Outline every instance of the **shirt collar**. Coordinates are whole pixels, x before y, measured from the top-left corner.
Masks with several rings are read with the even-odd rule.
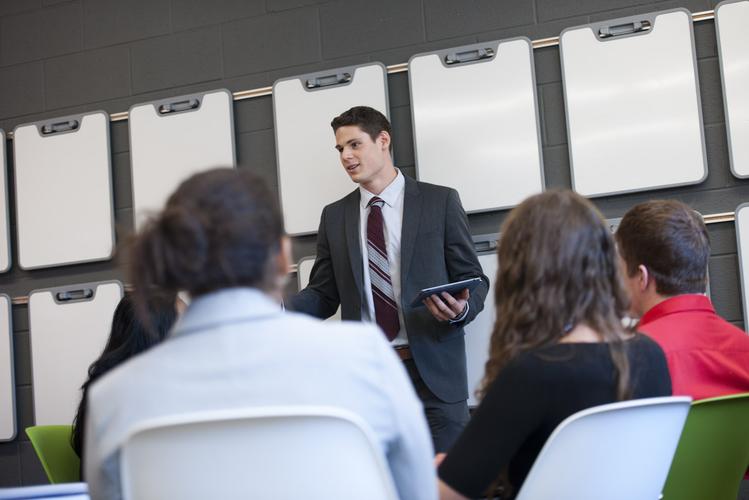
[[[377,196],[385,202],[389,207],[393,207],[404,189],[405,185],[405,179],[400,170],[396,168],[397,176],[378,196],[372,193],[360,186],[360,200],[361,208],[366,208],[373,197]]]
[[[714,309],[709,298],[701,294],[684,294],[668,298],[654,306],[645,313],[640,320],[639,325],[644,325],[671,314],[689,311],[699,311],[715,313]]]
[[[213,292],[194,298],[173,329],[172,337],[228,323],[233,323],[269,317],[274,315],[281,314],[281,306],[263,292],[255,288],[243,287],[225,289]]]

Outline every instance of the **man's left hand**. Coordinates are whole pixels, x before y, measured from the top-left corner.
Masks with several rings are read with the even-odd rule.
[[[464,289],[454,296],[446,292],[429,296],[423,302],[435,319],[444,322],[450,321],[460,316],[465,311],[470,294],[469,289]]]

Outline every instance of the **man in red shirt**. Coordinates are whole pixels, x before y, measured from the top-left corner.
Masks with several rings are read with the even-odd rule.
[[[637,329],[653,338],[663,349],[667,357],[674,395],[689,395],[695,400],[734,393],[749,392],[749,336],[741,329],[729,323],[717,315],[709,298],[705,296],[710,245],[707,230],[699,214],[683,203],[672,200],[660,200],[638,204],[625,214],[616,233],[616,239],[625,270],[625,281],[631,296],[631,312],[640,319]]]

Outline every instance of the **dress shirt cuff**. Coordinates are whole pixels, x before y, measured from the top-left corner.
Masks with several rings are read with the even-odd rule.
[[[464,309],[462,313],[456,317],[448,321],[450,325],[457,325],[462,323],[466,318],[468,314],[469,310],[469,304],[467,301]]]

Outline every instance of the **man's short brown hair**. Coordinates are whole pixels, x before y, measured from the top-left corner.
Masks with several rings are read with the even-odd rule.
[[[357,106],[349,109],[333,119],[331,123],[334,133],[339,128],[345,126],[357,126],[363,131],[368,134],[374,142],[383,130],[392,136],[390,123],[385,115],[371,107],[363,106]]]
[[[655,278],[657,293],[668,296],[692,293],[704,293],[707,285],[707,273],[710,250],[709,236],[701,216],[684,203],[674,200],[655,200],[636,205],[625,214],[616,232],[616,238],[620,253],[625,262],[629,276],[633,276],[640,265],[644,265],[651,276]]]

